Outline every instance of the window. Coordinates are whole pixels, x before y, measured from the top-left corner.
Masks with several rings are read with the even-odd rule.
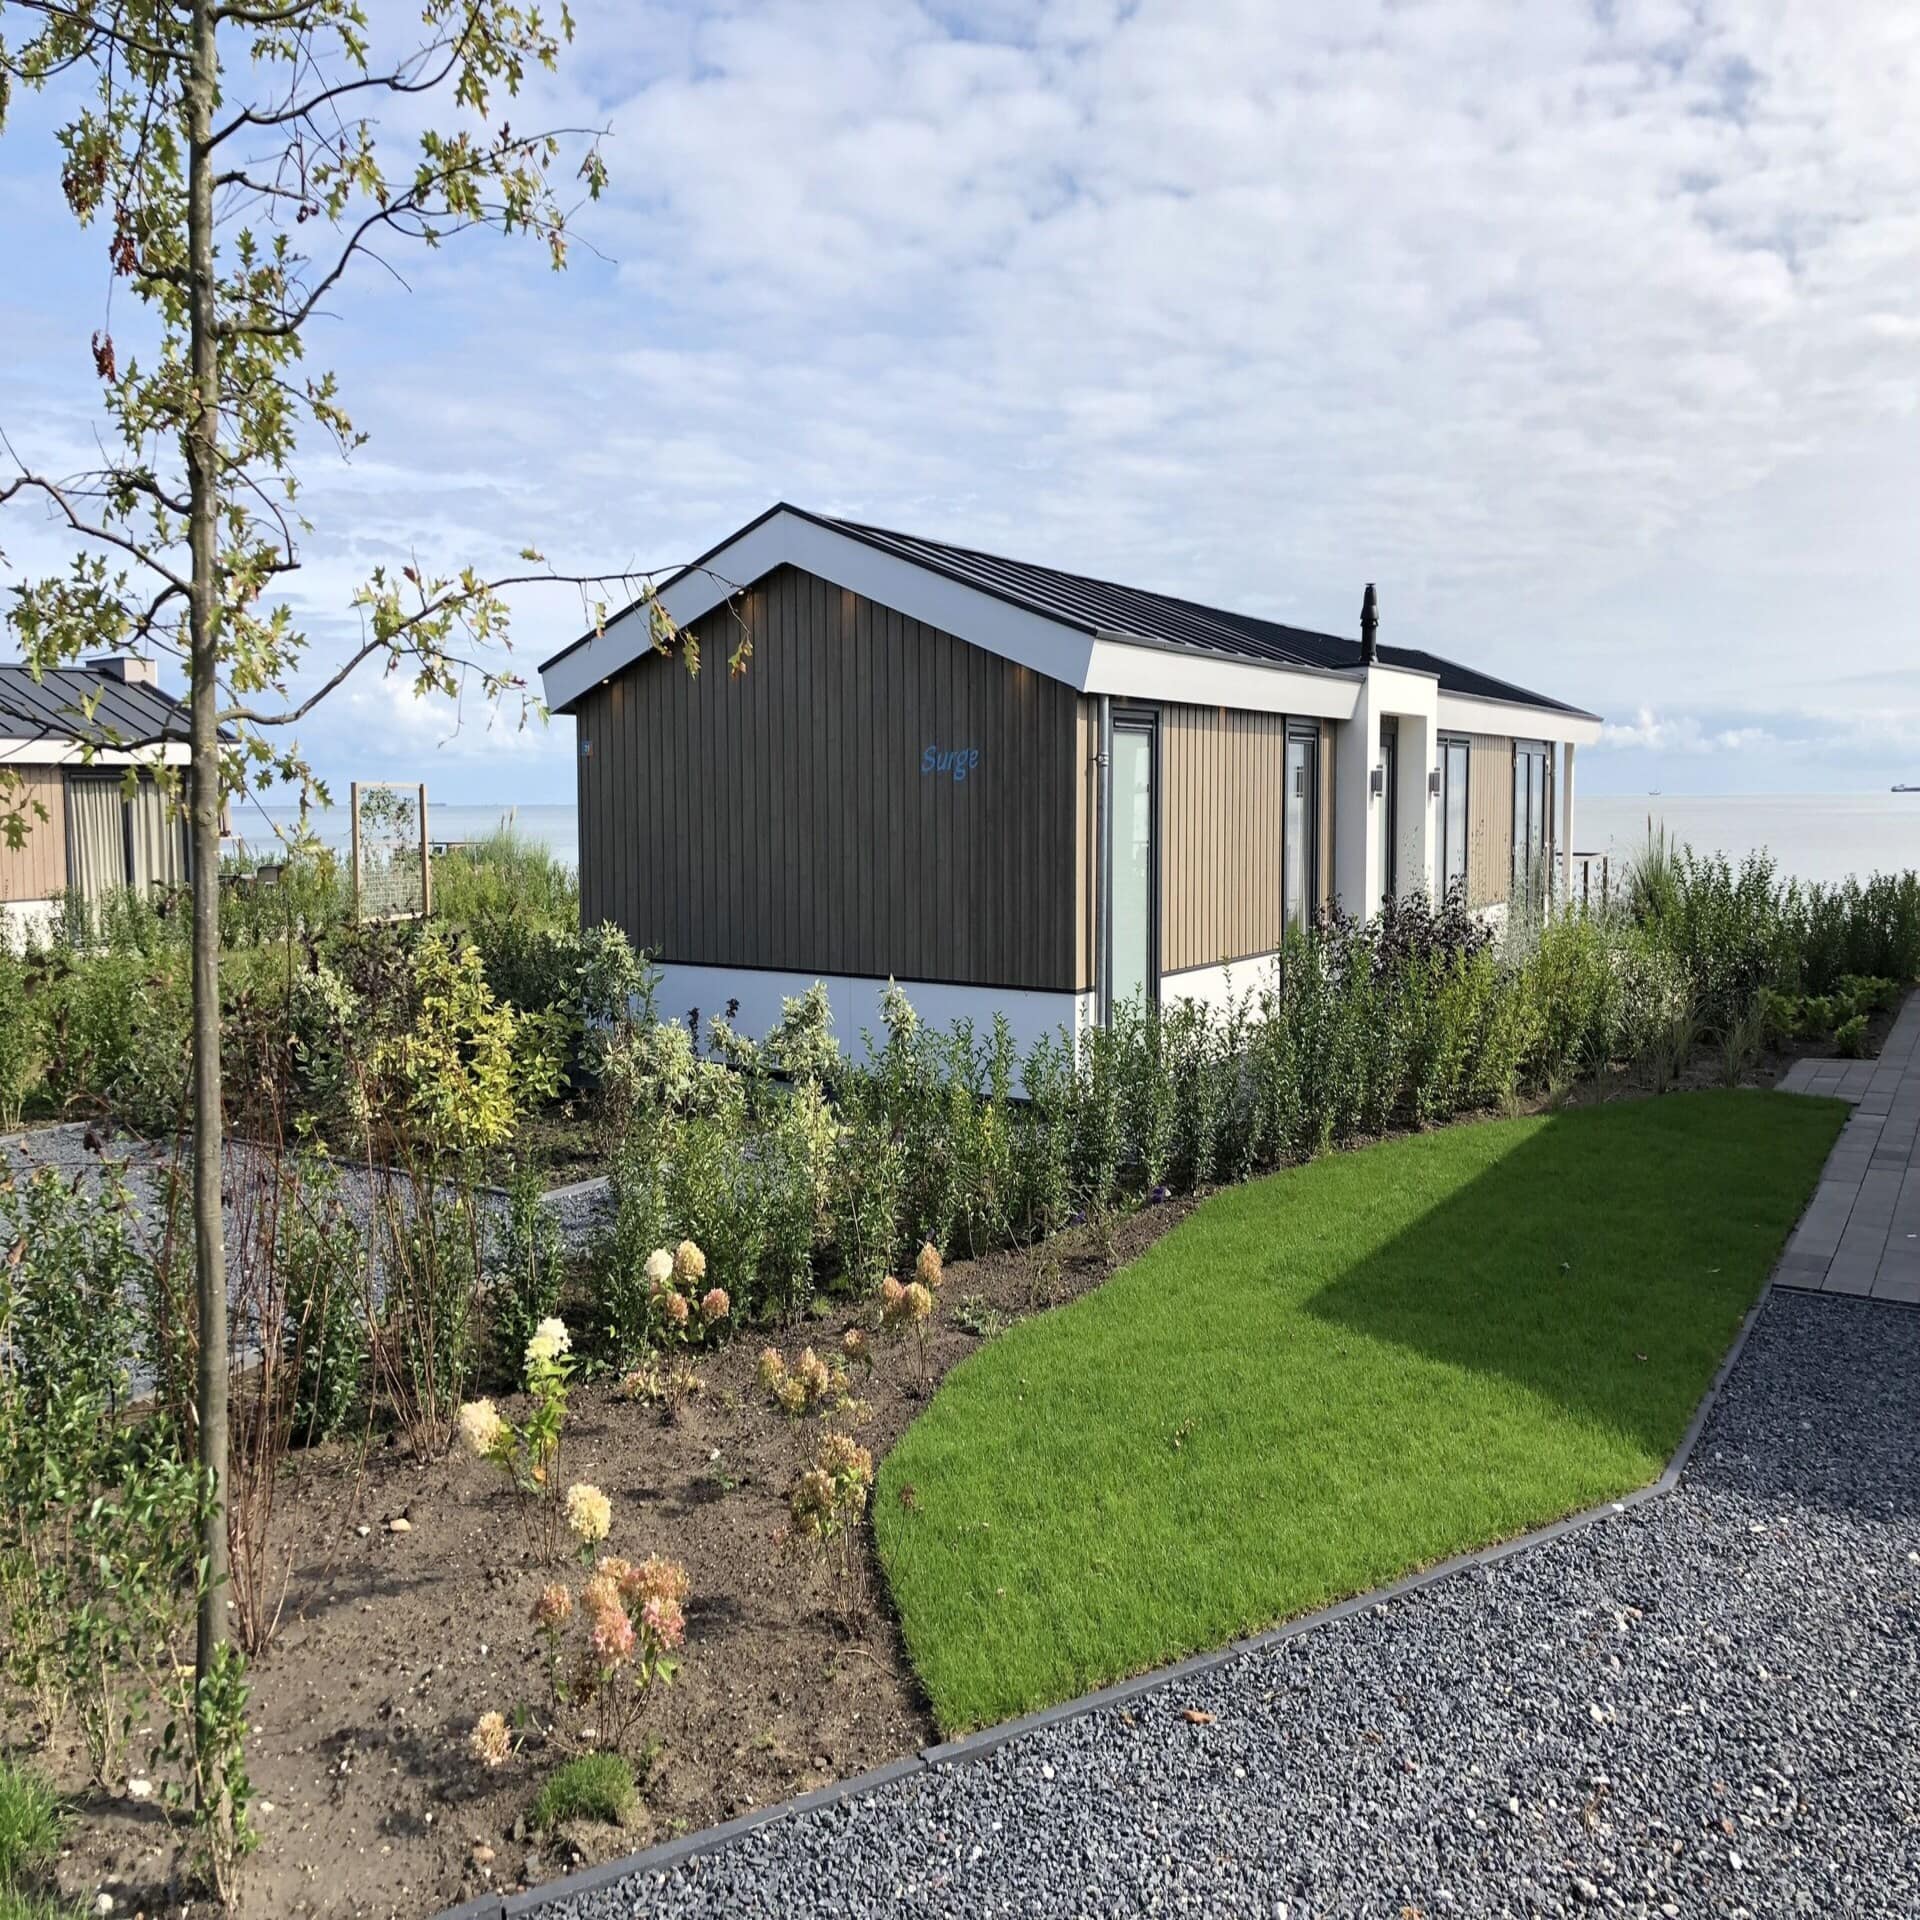
[[[1396,894],[1396,870],[1398,819],[1397,720],[1386,718],[1381,721],[1380,762],[1385,786],[1376,808],[1382,907],[1392,901]]]
[[[1152,718],[1116,717],[1113,722],[1111,755],[1112,831],[1111,965],[1110,1004],[1116,1007],[1131,999],[1149,1007],[1158,997],[1154,913],[1156,894],[1157,845],[1155,791],[1156,734]]]
[[[1468,848],[1469,742],[1464,738],[1443,738],[1440,743],[1441,796],[1441,890],[1443,898],[1457,886],[1466,889],[1468,876]]]
[[[1289,731],[1285,752],[1285,790],[1282,852],[1284,925],[1288,929],[1306,925],[1313,915],[1316,894],[1319,737],[1317,729]]]
[[[150,777],[141,777],[130,796],[119,774],[69,775],[66,785],[69,889],[93,902],[115,887],[133,887],[143,892],[184,885],[188,873],[186,824]]]
[[[1543,904],[1547,886],[1547,848],[1550,793],[1549,748],[1543,741],[1516,741],[1514,747],[1513,829],[1513,903],[1537,908]]]

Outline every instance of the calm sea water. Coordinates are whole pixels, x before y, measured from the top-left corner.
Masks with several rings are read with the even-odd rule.
[[[1588,796],[1575,785],[1574,850],[1631,857],[1647,842],[1650,823],[1701,852],[1720,851],[1735,859],[1762,848],[1773,856],[1782,872],[1805,880],[1829,882],[1878,872],[1920,867],[1920,793],[1780,796]]]
[[[1633,855],[1646,841],[1650,821],[1702,851],[1723,851],[1733,859],[1762,848],[1772,852],[1782,871],[1807,880],[1830,881],[1880,870],[1920,867],[1920,794],[1773,796],[1597,796],[1576,789],[1575,851],[1610,854],[1616,863]],[[510,821],[519,832],[544,843],[569,864],[578,864],[578,810],[570,805],[483,806],[434,804],[429,828],[433,839],[479,839]],[[236,807],[234,824],[241,838],[260,846],[272,839],[258,809]],[[350,837],[345,809],[337,808],[318,826],[323,838],[342,845]],[[292,816],[272,808],[268,813],[283,820]]]

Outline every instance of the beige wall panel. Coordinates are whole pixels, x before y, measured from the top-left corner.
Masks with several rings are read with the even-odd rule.
[[[12,770],[20,782],[9,801],[22,809],[28,830],[23,846],[15,851],[0,837],[0,901],[27,901],[44,899],[67,886],[66,821],[63,773],[58,767],[16,766]],[[46,809],[44,821],[33,810],[35,802]]]
[[[1505,736],[1473,735],[1470,740],[1468,815],[1468,903],[1475,908],[1507,901],[1511,893],[1513,813],[1513,740]]]
[[[1161,709],[1162,841],[1161,969],[1166,974],[1238,961],[1278,947],[1281,927],[1281,845],[1285,718],[1213,707],[1168,706]]]

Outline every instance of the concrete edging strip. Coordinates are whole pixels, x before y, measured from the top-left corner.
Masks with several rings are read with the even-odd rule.
[[[1121,1705],[1301,1637],[1327,1625],[1388,1604],[1466,1571],[1492,1566],[1587,1529],[1670,1493],[1682,1478],[1714,1406],[1736,1366],[1772,1290],[1771,1275],[1744,1318],[1665,1470],[1657,1479],[1620,1497],[1490,1546],[1466,1552],[1260,1632],[1063,1702],[903,1756],[868,1772],[517,1894],[490,1893],[443,1912],[435,1920],[514,1920],[620,1880],[664,1873],[759,1829],[828,1806],[855,1800],[913,1774],[971,1762],[1026,1734]]]

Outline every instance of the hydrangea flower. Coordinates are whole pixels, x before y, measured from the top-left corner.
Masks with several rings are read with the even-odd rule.
[[[673,1254],[664,1248],[657,1248],[649,1254],[644,1267],[645,1276],[653,1289],[657,1290],[670,1284],[674,1276],[675,1266]]]
[[[462,1404],[456,1413],[456,1424],[462,1442],[478,1457],[487,1457],[498,1442],[505,1424],[491,1399],[483,1399]]]
[[[557,1317],[549,1317],[542,1320],[529,1340],[525,1353],[526,1364],[530,1367],[541,1362],[551,1362],[571,1351],[571,1338],[563,1322]]]
[[[531,1617],[536,1624],[550,1630],[563,1626],[570,1618],[574,1609],[573,1594],[565,1583],[553,1582],[544,1587],[534,1604]]]
[[[604,1492],[589,1483],[575,1483],[568,1488],[565,1498],[567,1524],[576,1537],[586,1544],[593,1545],[605,1539],[610,1531],[611,1517],[610,1502]]]
[[[642,1610],[642,1628],[652,1642],[665,1650],[674,1650],[683,1643],[685,1628],[683,1611],[676,1600],[657,1594],[645,1600]]]
[[[681,1280],[690,1284],[696,1283],[705,1278],[707,1267],[706,1257],[698,1245],[689,1238],[680,1243],[674,1254],[674,1272]]]
[[[941,1253],[930,1239],[922,1245],[917,1256],[915,1268],[917,1279],[930,1290],[939,1288],[943,1275],[943,1263]]]
[[[635,1633],[632,1621],[624,1609],[616,1603],[597,1612],[588,1635],[589,1644],[595,1657],[602,1667],[618,1666],[631,1657],[635,1644]]]
[[[711,1325],[727,1318],[730,1313],[730,1297],[724,1289],[715,1287],[706,1294],[700,1304],[701,1316],[706,1323]]]

